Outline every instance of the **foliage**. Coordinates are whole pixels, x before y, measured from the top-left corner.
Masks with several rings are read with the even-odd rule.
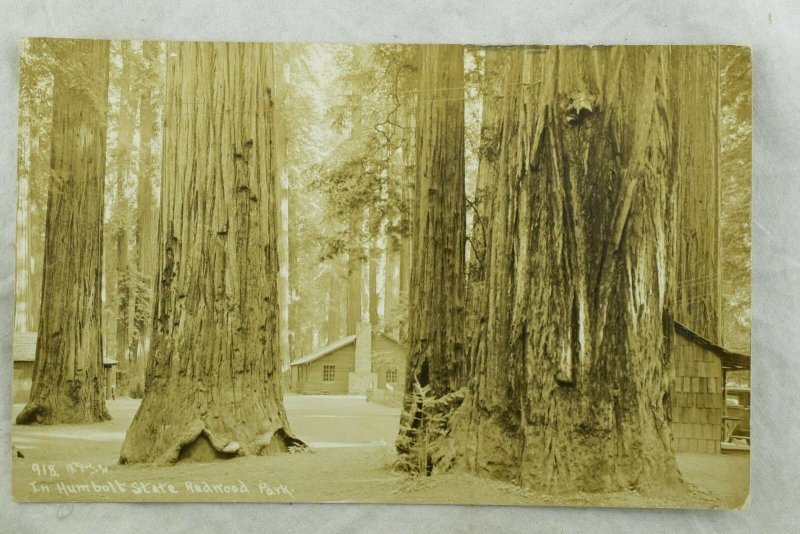
[[[751,306],[751,148],[752,137],[751,116],[751,88],[750,49],[743,47],[721,47],[721,114],[720,119],[722,190],[721,219],[724,337],[724,342],[727,347],[748,352],[750,344]]]
[[[407,327],[409,318],[408,305],[408,296],[400,294],[391,307],[386,309],[384,321],[384,328],[389,332],[400,332],[400,342],[406,342],[404,335],[407,331]]]
[[[340,74],[335,83],[339,93],[333,96],[328,115],[333,130],[342,133],[342,139],[325,162],[315,169],[316,179],[310,184],[327,197],[326,209],[329,216],[341,224],[327,236],[326,258],[367,247],[376,240],[385,224],[387,233],[395,239],[408,234],[408,177],[397,155],[410,135],[410,126],[399,117],[401,107],[410,105],[414,97],[412,86],[416,69],[413,62],[413,50],[399,45],[381,45],[373,47],[357,47],[339,50],[336,59],[340,66]],[[348,225],[352,218],[367,220],[365,224]]]
[[[288,179],[289,217],[289,280],[290,284],[289,321],[290,353],[294,359],[315,348],[326,317],[325,313],[328,295],[327,274],[333,265],[324,260],[326,236],[333,226],[324,213],[325,197],[320,191],[310,186],[315,178],[315,171],[328,157],[338,137],[326,124],[325,115],[327,106],[325,88],[336,75],[333,59],[334,47],[287,44],[275,46],[276,64],[283,72],[283,91],[279,92],[277,109],[286,137],[286,154],[285,168]]]
[[[434,469],[438,472],[448,470],[454,462],[452,441],[446,439],[450,432],[449,422],[455,411],[462,403],[466,390],[462,389],[439,398],[433,396],[430,385],[422,386],[415,379],[412,392],[406,396],[404,405],[412,408],[407,411],[409,415],[402,420],[399,434],[396,444],[397,450],[401,451],[395,463],[395,468],[417,476],[434,474]]]

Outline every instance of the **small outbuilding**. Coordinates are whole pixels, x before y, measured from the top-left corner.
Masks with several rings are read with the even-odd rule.
[[[13,391],[12,402],[16,404],[23,404],[28,402],[32,385],[32,379],[38,332],[14,332],[13,339]],[[103,360],[106,394],[107,399],[113,398],[116,380],[115,368],[117,364],[116,360],[104,357]]]
[[[372,332],[370,324],[360,324],[356,335],[347,336],[298,359],[291,363],[292,390],[304,394],[363,394],[378,389],[402,387],[404,376],[406,354],[400,343],[388,334]]]
[[[728,371],[750,369],[750,356],[730,351],[706,339],[679,322],[675,322],[675,335],[673,357],[673,389],[671,398],[673,449],[678,452],[719,453],[723,447],[722,442],[726,434],[725,429],[730,418],[726,412],[726,384]]]

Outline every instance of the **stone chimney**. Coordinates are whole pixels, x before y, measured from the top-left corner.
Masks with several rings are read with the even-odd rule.
[[[356,330],[355,353],[355,372],[371,372],[371,359],[372,355],[371,344],[371,325],[368,323],[358,323]]]
[[[360,323],[356,329],[355,354],[355,367],[354,372],[348,374],[348,392],[354,394],[363,394],[370,390],[377,389],[377,374],[371,372],[372,362],[371,337],[371,325],[368,323]]]

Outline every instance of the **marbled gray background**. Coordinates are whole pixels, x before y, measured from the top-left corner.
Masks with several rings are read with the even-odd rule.
[[[110,2],[82,1],[0,0],[0,357],[0,532],[377,532],[527,532],[616,531],[777,532],[800,531],[800,394],[800,258],[798,236],[800,136],[800,3],[773,1],[562,1],[554,5],[518,0],[471,1],[462,0],[436,1],[340,0],[332,3],[303,0],[217,2],[164,0]],[[51,505],[15,504],[10,497],[11,342],[13,303],[18,41],[24,36],[42,36],[190,40],[366,42],[447,42],[492,44],[532,43],[677,44],[737,43],[753,45],[754,100],[753,255],[753,436],[751,501],[748,511],[704,511],[373,505]]]

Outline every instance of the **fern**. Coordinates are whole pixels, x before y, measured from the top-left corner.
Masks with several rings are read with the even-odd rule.
[[[465,393],[463,389],[438,398],[433,395],[429,385],[423,386],[415,380],[413,391],[407,395],[404,405],[408,407],[401,420],[400,432],[396,444],[399,453],[395,464],[396,468],[416,476],[430,476],[434,470],[447,470],[452,462],[451,445],[447,439],[449,432],[449,422],[454,412],[460,405]]]

